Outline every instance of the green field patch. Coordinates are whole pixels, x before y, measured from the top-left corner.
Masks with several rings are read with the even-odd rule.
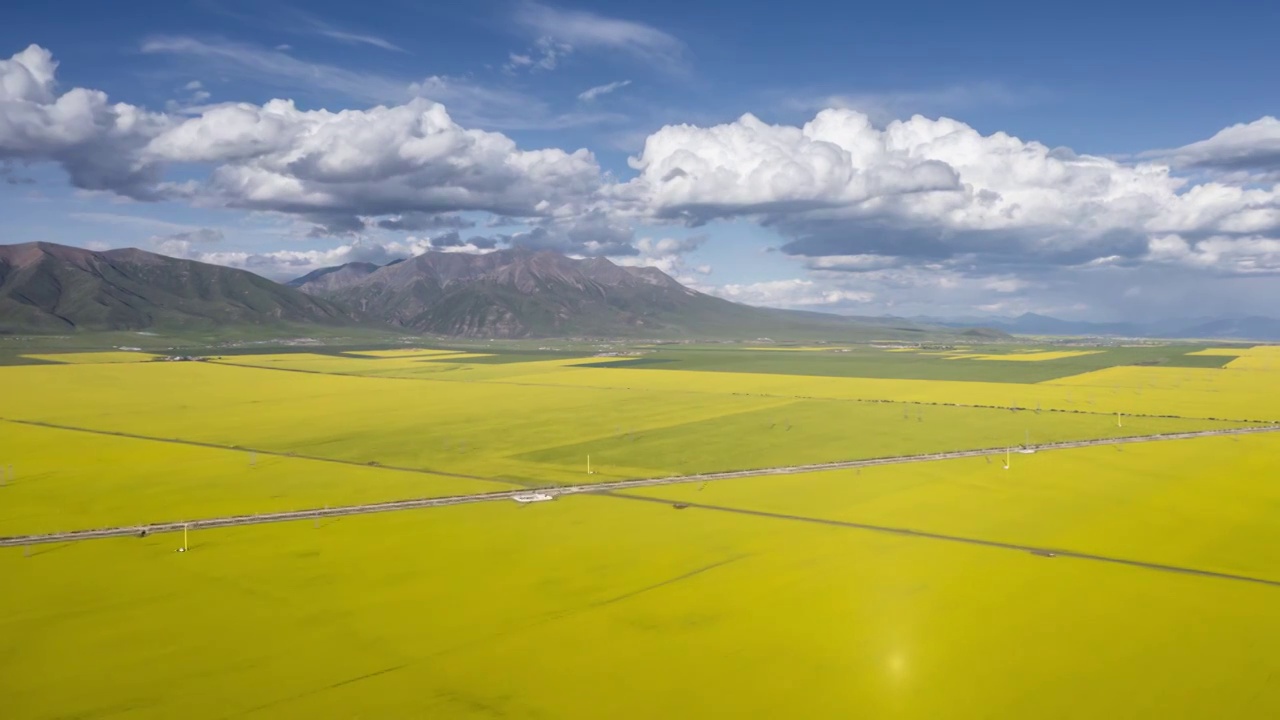
[[[1222,367],[1233,358],[1226,356],[1190,355],[1204,345],[1147,347],[1069,348],[1048,346],[1009,348],[991,347],[968,349],[969,353],[987,355],[1078,350],[1089,354],[1032,362],[956,362],[966,357],[952,352],[912,352],[856,346],[827,351],[787,352],[763,352],[748,349],[664,348],[643,357],[608,363],[607,367],[718,372],[759,373],[837,377],[975,381],[1011,383],[1035,383],[1121,365],[1139,364],[1172,367]]]
[[[1224,368],[1238,356],[1212,355],[1199,355],[1193,352],[1161,360],[1139,360],[1127,364],[1144,366],[1149,365],[1171,367],[1200,368]]]
[[[612,435],[523,454],[512,459],[578,469],[590,454],[597,480],[644,476],[686,474],[986,448],[1017,447],[1028,442],[1035,444],[1236,427],[1237,423],[1146,417],[1127,418],[1120,427],[1114,416],[1104,414],[1019,411],[917,404],[856,402],[817,399],[795,401],[773,407],[647,430],[617,426],[601,428]]]
[[[578,367],[618,367],[645,368],[672,363],[679,363],[681,359],[673,357],[639,357],[607,362],[596,362],[580,364]]]

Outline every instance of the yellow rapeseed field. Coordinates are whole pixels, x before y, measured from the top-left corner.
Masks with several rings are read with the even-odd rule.
[[[510,363],[469,363],[469,359],[491,357],[482,353],[433,354],[420,356],[400,355],[381,357],[357,357],[350,355],[327,355],[308,353],[227,356],[215,360],[220,364],[334,374],[382,377],[417,378],[428,376],[461,381],[480,381],[503,378],[517,375],[524,376],[559,370],[584,364],[596,364],[626,360],[626,357],[604,358],[576,358]]]
[[[729,373],[631,368],[566,368],[529,377],[514,375],[493,382],[532,382],[579,387],[603,387],[802,398],[811,397],[953,404],[1104,413],[1143,414],[1272,422],[1280,419],[1280,362],[1275,373],[1260,380],[1256,374],[1236,368],[1114,367],[1034,384],[834,377],[812,377],[757,373]]]
[[[1224,357],[1234,357],[1235,359],[1227,363],[1226,367],[1235,370],[1249,370],[1276,373],[1280,370],[1280,346],[1271,345],[1246,348],[1239,347],[1233,348],[1209,348],[1194,352],[1189,354],[1196,355]]]
[[[166,364],[81,366],[23,366],[0,369],[13,383],[2,417],[104,431],[118,431],[160,439],[178,439],[328,458],[458,472],[492,478],[534,482],[578,481],[585,474],[577,462],[572,473],[509,458],[515,455],[587,438],[645,431],[786,404],[784,400],[727,396],[681,395],[642,391],[624,393],[599,389],[358,377],[268,370],[203,363]]]
[[[95,541],[64,547],[0,550],[0,692],[12,717],[49,718],[121,712],[138,718],[273,717],[949,717],[1271,717],[1280,712],[1277,593],[1280,587],[813,522],[612,497],[575,497],[529,507],[491,504],[347,518],[317,528],[308,522],[195,533],[188,554],[174,553],[174,536]],[[1218,493],[1204,463],[1186,464],[1206,447],[1108,458],[1111,448],[1021,458],[1008,473],[969,461],[891,472],[790,477],[649,491],[716,506],[885,523],[1013,543],[1040,541],[1143,560],[1246,572],[1274,580],[1277,532],[1260,505],[1277,501],[1274,488],[1253,473],[1276,466],[1218,464],[1239,478]]]
[[[0,718],[447,717],[651,718],[748,717],[1042,718],[1053,717],[1259,718],[1280,716],[1280,520],[1280,433],[1019,453],[936,462],[673,485],[521,505],[510,501],[192,532],[189,552],[178,553],[179,536],[160,535],[0,548]],[[1036,384],[903,380],[595,367],[604,357],[487,363],[470,354],[406,350],[364,356],[287,353],[174,363],[90,361],[0,368],[0,536],[716,470],[1238,426],[1280,416],[1280,353],[1244,347],[1226,368],[1116,367]]]
[[[1280,433],[1049,451],[1028,455],[1014,453],[1006,471],[1003,456],[782,476],[749,478],[699,485],[679,485],[628,491],[633,494],[736,508],[922,530],[970,538],[1054,548],[1280,580],[1280,525],[1274,508],[1280,507],[1280,485],[1270,480],[1280,473]]]
[[[510,484],[310,460],[33,426],[0,421],[0,536],[197,519],[249,513],[270,512],[434,496],[456,495],[510,489]]]
[[[68,364],[128,363],[149,361],[155,359],[157,355],[149,353],[129,351],[105,351],[101,352],[42,353],[28,354],[22,356],[33,359]]]
[[[397,355],[381,357],[355,357],[347,355],[307,353],[286,353],[280,354],[245,355],[218,357],[215,362],[219,364],[332,374],[381,375],[397,371],[441,371],[450,367],[453,354]]]
[[[1248,370],[1263,371],[1269,373],[1275,373],[1280,370],[1280,346],[1260,346],[1249,348],[1246,352],[1234,351],[1238,358],[1227,363],[1227,367],[1234,370]]]

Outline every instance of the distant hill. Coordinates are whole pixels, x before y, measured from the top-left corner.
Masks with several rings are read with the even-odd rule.
[[[753,338],[825,337],[835,339],[916,337],[930,329],[901,320],[880,320],[750,307],[691,290],[656,268],[621,267],[604,258],[576,259],[546,251],[508,249],[481,255],[431,252],[370,271],[364,264],[351,264],[317,271],[289,283],[302,290],[403,328],[442,335],[508,338],[562,336]]]
[[[1252,316],[1241,318],[1221,318],[1202,322],[1182,329],[1176,336],[1190,338],[1223,338],[1269,340],[1280,340],[1280,320],[1273,318]]]
[[[1026,313],[1010,320],[987,321],[989,325],[1018,334],[1047,335],[1081,335],[1138,336],[1143,334],[1143,327],[1133,323],[1098,323],[1063,320],[1049,316],[1032,313]]]
[[[172,258],[135,249],[124,249],[99,252],[47,243],[0,245],[0,332],[91,330],[132,330],[159,327],[183,328],[245,325],[346,324],[355,321],[351,313],[331,303],[242,270]]]
[[[1280,319],[1254,316],[1239,318],[1194,318],[1181,321],[1102,323],[1083,321],[1069,321],[1033,313],[1027,313],[1013,318],[913,318],[918,322],[957,328],[981,326],[999,329],[1013,334],[1032,335],[1117,337],[1135,337],[1169,339],[1224,339],[1270,341],[1280,340]]]

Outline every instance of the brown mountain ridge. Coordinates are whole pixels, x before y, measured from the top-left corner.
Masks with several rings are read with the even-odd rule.
[[[182,328],[207,328],[241,325],[323,324],[336,325],[353,323],[357,319],[345,309],[246,271],[164,256],[136,249],[94,251],[49,243],[0,245],[0,332],[60,332],[74,330],[133,330],[157,327]]]
[[[917,337],[927,329],[896,319],[859,318],[746,306],[694,291],[654,267],[622,267],[604,258],[577,259],[551,252],[514,248],[479,254],[432,252],[384,265],[357,263],[319,269],[283,285],[246,271],[130,249],[95,251],[46,243],[0,246],[0,333],[292,325],[360,325],[425,334],[485,338],[580,337],[632,337],[722,339],[855,339]]]

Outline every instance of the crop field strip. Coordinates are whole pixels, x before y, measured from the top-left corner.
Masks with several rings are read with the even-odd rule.
[[[149,534],[181,532],[185,529],[207,529],[418,509],[507,500],[526,493],[527,488],[467,495],[410,499],[395,501],[293,511],[190,520],[168,521],[116,527],[5,537],[0,537],[0,547],[55,543],[136,535],[144,530]],[[852,469],[998,455],[1008,448],[988,448],[939,453],[866,459],[841,462],[617,481],[559,487],[549,490],[557,495],[608,494],[620,490],[774,475],[800,474],[825,470]],[[1160,435],[1073,441],[1050,445],[1030,446],[1035,452],[1224,436],[1277,432],[1280,427],[1269,427],[1210,430]]]
[[[1126,418],[1122,429],[1109,415],[942,408],[880,403],[756,398],[728,393],[694,394],[642,389],[621,394],[590,388],[524,388],[522,393],[498,383],[376,383],[377,379],[261,373],[249,378],[207,363],[146,363],[121,366],[32,368],[6,404],[6,416],[31,422],[0,424],[0,444],[13,448],[0,463],[16,463],[19,478],[0,507],[0,536],[134,525],[159,519],[195,519],[483,493],[491,489],[516,489],[795,466],[971,449],[1226,428],[1245,423]],[[40,403],[40,388],[66,379],[65,391],[108,411],[78,412],[75,405]],[[583,476],[588,454],[595,474]],[[55,435],[87,430],[80,439]],[[60,463],[58,446],[73,453]],[[258,452],[265,463],[255,465],[250,454]],[[24,434],[4,427],[43,430]]]
[[[596,383],[575,385],[571,382],[539,382],[531,380],[516,379],[494,378],[473,379],[448,376],[415,376],[375,375],[236,363],[224,363],[215,361],[209,364],[255,370],[263,370],[379,380],[506,385],[518,387],[549,388],[578,387],[588,389],[628,392],[659,390],[665,393],[703,395],[731,395],[799,400],[825,400],[854,403],[883,404],[928,407],[947,407],[1026,412],[1114,416],[1116,412],[1104,410],[1057,407],[1032,407],[1028,404],[1011,403],[1006,405],[956,401],[933,401],[910,399],[889,399],[873,397],[852,397],[827,395],[789,394],[783,392],[747,392],[698,389],[693,385],[676,388],[641,387]],[[1125,411],[1124,416],[1135,418],[1163,418],[1185,420],[1207,420],[1267,424],[1280,422],[1280,414],[1275,418],[1206,417],[1202,416],[1136,411]],[[579,364],[562,366],[565,371],[601,367],[606,365]],[[809,379],[825,379],[821,377],[798,375],[790,377]],[[909,380],[915,382],[964,382],[960,381]],[[1016,386],[1024,384],[1010,382],[1003,385]],[[788,377],[779,373],[774,377]],[[1039,383],[1026,385],[1034,388]],[[720,374],[731,375],[736,373],[728,372]],[[1056,386],[1051,383],[1043,383],[1047,386]]]
[[[1224,350],[1218,353],[1202,353],[1199,346],[1179,346],[1171,348],[1114,348],[1074,351],[1022,348],[1023,352],[1001,352],[961,350],[938,353],[840,348],[788,352],[783,348],[648,349],[641,357],[624,355],[611,357],[590,356],[583,354],[566,356],[550,352],[517,356],[502,352],[484,357],[459,353],[451,357],[470,366],[495,364],[536,366],[561,361],[567,367],[791,375],[810,377],[855,378],[981,382],[1015,385],[1045,382],[1113,367],[1140,366],[1167,368],[1221,368],[1246,353],[1242,350]],[[336,373],[360,375],[375,372],[397,372],[391,361],[434,362],[448,366],[451,355],[443,354],[426,357],[396,356],[375,357],[324,353],[332,361],[356,361],[352,363],[323,363]],[[284,360],[286,356],[240,356],[224,358],[226,363],[264,367]]]
[[[248,356],[226,363],[280,370],[290,369],[346,376],[491,383],[525,387],[574,386],[617,390],[660,389],[666,392],[707,392],[796,398],[823,397],[848,400],[893,401],[941,405],[1029,409],[1039,405],[1046,411],[1091,412],[1094,399],[1109,412],[1121,411],[1127,415],[1268,421],[1280,419],[1280,398],[1242,413],[1206,395],[1169,395],[1169,388],[1153,387],[1154,401],[1141,397],[1147,385],[1187,377],[1190,384],[1203,383],[1225,367],[1229,380],[1250,364],[1270,363],[1265,348],[1214,349],[1189,347],[1163,351],[1158,348],[1120,348],[1062,360],[1017,363],[1017,373],[995,369],[979,377],[953,378],[896,371],[904,366],[895,359],[912,353],[879,352],[871,357],[831,352],[765,353],[742,350],[681,350],[689,357],[758,356],[820,357],[843,368],[838,372],[816,371],[803,364],[783,362],[767,368],[718,363],[703,367],[647,357],[521,357],[523,361],[491,365],[488,361],[502,356],[447,363],[447,356],[434,358],[446,367],[426,370],[423,362],[396,367],[380,359],[329,356],[323,367],[271,367],[271,363]],[[1097,397],[1097,393],[1117,393],[1121,389],[1105,379],[1116,374],[1133,379],[1122,384],[1135,396]],[[1056,366],[1068,362],[1052,372],[1026,376],[1024,367]],[[819,389],[812,383],[826,377],[836,385]],[[1141,359],[1163,357],[1172,352],[1176,363]],[[1070,390],[1053,390],[1065,386],[1080,388],[1074,401]],[[938,400],[923,399],[934,392],[937,381]],[[1069,365],[1079,359],[1090,360],[1089,365]],[[938,359],[933,363],[954,366],[948,359]],[[741,388],[717,389],[728,382]],[[1219,388],[1206,388],[1205,393],[1217,393]],[[1093,387],[1095,378],[1104,384]]]
[[[1280,420],[1280,392],[1258,385],[1248,372],[1197,369],[1155,368],[1126,366],[1109,368],[1034,384],[871,378],[819,378],[778,374],[698,373],[732,380],[736,383],[759,383],[751,392],[739,390],[688,390],[698,382],[682,377],[693,372],[616,369],[592,376],[579,367],[539,376],[538,386],[587,387],[622,390],[636,389],[803,399],[822,399],[982,408],[1021,411],[1033,410],[1081,413],[1123,414],[1133,416],[1272,423]],[[1175,373],[1174,379],[1206,385],[1189,392],[1179,387],[1150,386],[1156,380],[1169,381],[1168,373]],[[811,381],[828,381],[817,393],[791,391]],[[1020,397],[1005,404],[987,403],[985,396]],[[518,385],[527,382],[518,377],[506,380],[494,379],[490,383]],[[923,396],[946,398],[924,401]],[[612,382],[600,382],[607,376]]]
[[[829,348],[826,352],[760,352],[756,349],[731,348],[659,349],[650,354],[596,366],[629,369],[797,375],[831,377],[986,382],[1012,385],[1043,382],[1111,367],[1144,366],[1167,368],[1221,368],[1234,357],[1226,352],[1213,355],[1195,354],[1201,346],[1093,349],[1066,354],[1062,349],[1026,348],[1022,350],[1039,350],[1041,357],[1031,362],[1013,351],[997,354],[993,345],[981,349],[969,348],[942,352]],[[1046,358],[1043,353],[1053,353],[1056,357]]]
[[[870,397],[835,397],[768,392],[750,393],[688,389],[672,390],[663,388],[663,392],[677,392],[693,394],[718,395],[728,394],[803,400],[813,400],[817,399],[855,403],[884,404],[929,407],[947,407],[1028,412],[1114,416],[1114,411],[1073,409],[1058,407],[1042,407],[1034,408],[1024,404],[1011,404],[1007,405],[904,399],[889,399]],[[1186,420],[1216,420],[1249,423],[1269,423],[1280,422],[1280,417],[1269,419],[1223,417],[1212,417],[1136,411],[1122,413],[1129,417],[1164,418]],[[566,383],[556,383],[495,379],[476,382],[527,387],[542,387],[547,388],[566,387]],[[581,386],[604,390],[623,391],[648,390],[631,386],[593,384]],[[460,382],[452,378],[398,378],[444,382]],[[390,379],[395,376],[379,376]]]
[[[188,440],[219,446],[449,472],[527,484],[579,481],[588,454],[600,453],[601,479],[623,479],[776,466],[1022,444],[1027,429],[1036,443],[1128,435],[1143,435],[1259,424],[1130,416],[1122,426],[1108,414],[1083,412],[1010,412],[1008,408],[970,408],[855,400],[837,396],[849,388],[834,388],[834,397],[810,396],[823,393],[824,379],[787,378],[781,393],[740,393],[735,390],[754,376],[729,377],[712,393],[640,387],[623,392],[591,385],[614,376],[605,370],[576,372],[550,387],[520,387],[498,382],[378,383],[379,378],[271,373],[200,363],[149,363],[94,367],[38,367],[14,369],[15,393],[5,404],[4,417],[145,437]],[[76,405],[42,402],[40,388],[53,384],[100,410],[80,411]]]

